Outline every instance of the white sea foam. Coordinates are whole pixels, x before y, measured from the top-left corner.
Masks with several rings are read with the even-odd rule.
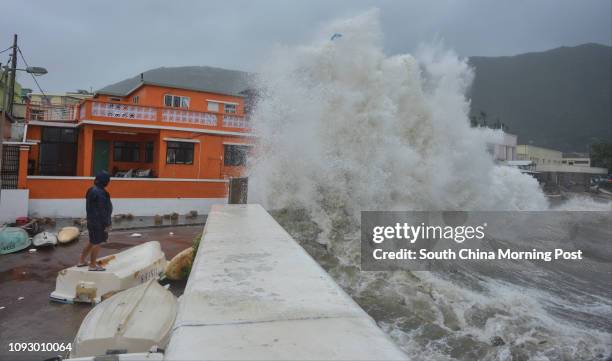
[[[469,348],[476,349],[482,344],[469,344],[466,332],[477,332],[465,323],[462,314],[476,304],[507,311],[512,316],[495,316],[477,338],[479,342],[498,332],[509,332],[514,339],[527,338],[533,327],[539,338],[551,343],[542,348],[554,348],[554,335],[561,335],[570,346],[587,342],[581,330],[574,341],[567,337],[571,330],[556,331],[549,319],[538,328],[538,300],[522,292],[510,296],[509,288],[497,287],[494,293],[484,294],[444,281],[432,274],[421,277],[401,272],[389,274],[354,272],[359,253],[358,223],[361,210],[546,210],[549,206],[535,179],[509,167],[496,166],[486,150],[486,142],[501,138],[501,132],[471,128],[468,121],[469,102],[464,96],[473,79],[473,71],[465,61],[439,44],[421,47],[412,55],[387,56],[383,52],[378,10],[372,10],[356,17],[340,20],[323,27],[310,45],[294,47],[279,47],[262,70],[258,86],[264,90],[252,117],[259,138],[258,157],[251,163],[249,200],[262,203],[269,209],[304,208],[321,230],[317,242],[326,244],[339,262],[329,271],[343,287],[360,301],[374,293],[377,301],[395,307],[399,300],[425,324],[434,323],[448,330],[443,312],[455,314],[460,325],[468,329],[437,340],[419,341],[420,328],[408,327],[409,322],[400,317],[382,322],[383,328],[417,359],[446,359],[451,350],[461,359],[471,358]],[[498,350],[496,359],[504,359],[520,351]],[[334,33],[341,33],[342,37],[330,41]],[[491,294],[508,299],[491,299]],[[464,352],[457,344],[466,343]]]
[[[333,200],[351,217],[356,217],[363,209],[434,209],[525,210],[546,209],[547,203],[535,180],[511,168],[496,166],[486,151],[486,140],[499,136],[495,132],[470,128],[468,118],[469,104],[464,95],[474,76],[466,61],[440,46],[421,47],[415,55],[386,56],[382,49],[382,36],[378,22],[378,12],[374,10],[353,18],[332,23],[326,27],[312,45],[278,49],[262,73],[260,83],[266,90],[253,117],[262,144],[261,159],[252,169],[253,196],[273,209],[298,204],[316,212],[328,213],[320,208]],[[336,32],[344,35],[333,42],[328,38]]]

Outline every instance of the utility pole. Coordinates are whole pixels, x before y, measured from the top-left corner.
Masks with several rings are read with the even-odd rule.
[[[17,64],[17,34],[14,34],[14,39],[12,51],[12,55],[9,78],[8,79],[8,89],[5,89],[4,99],[3,101],[2,118],[0,118],[0,173],[3,166],[4,150],[3,144],[5,136],[5,130],[7,119],[7,114],[13,115],[14,90]],[[0,177],[0,194],[1,192],[2,182]],[[7,68],[3,75],[9,71]]]
[[[11,66],[11,70],[9,82],[9,90],[8,88],[9,95],[8,112],[12,117],[13,113],[14,93],[16,73],[17,63],[17,41],[18,37],[17,34],[14,34],[14,39],[12,53]]]

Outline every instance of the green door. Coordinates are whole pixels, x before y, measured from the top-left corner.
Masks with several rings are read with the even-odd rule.
[[[94,143],[94,149],[93,174],[94,176],[103,170],[108,172],[109,162],[109,141],[101,140],[96,140]]]

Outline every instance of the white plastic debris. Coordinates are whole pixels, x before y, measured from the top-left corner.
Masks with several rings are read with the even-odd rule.
[[[34,248],[28,250],[30,251],[28,252],[33,253],[38,251]]]
[[[174,232],[169,232],[169,235],[172,236],[174,235]]]
[[[143,235],[139,233],[134,233],[130,235],[132,236],[130,237],[140,237]]]
[[[19,301],[24,299],[24,297],[22,296],[17,299]]]
[[[5,308],[5,306],[0,306],[0,310],[6,309]]]

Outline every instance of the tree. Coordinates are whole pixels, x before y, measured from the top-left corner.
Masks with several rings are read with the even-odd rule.
[[[591,164],[594,167],[608,168],[608,171],[612,171],[612,142],[599,142],[591,145],[590,154]]]

